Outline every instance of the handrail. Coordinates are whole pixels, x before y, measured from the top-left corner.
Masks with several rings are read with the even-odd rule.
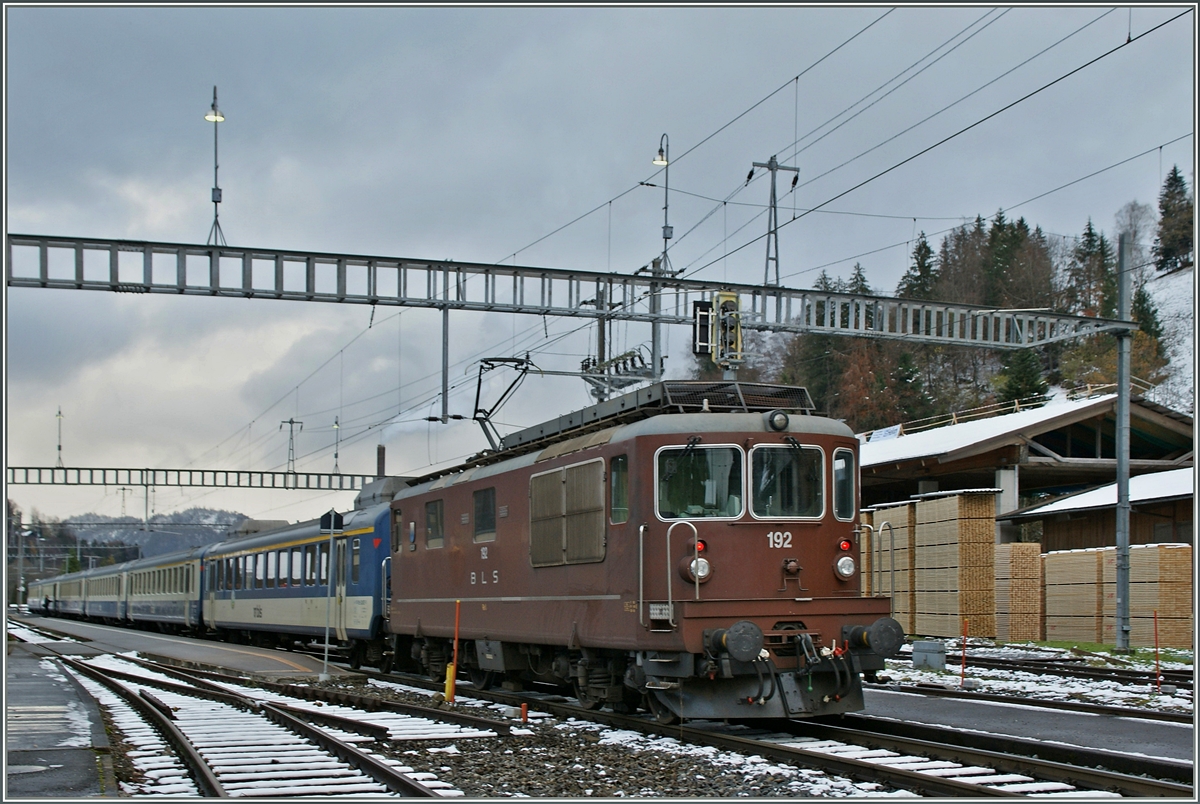
[[[646,627],[643,611],[644,609],[644,535],[647,528],[647,524],[641,524],[638,529],[639,543],[639,578],[638,605],[639,623],[642,627]]]
[[[874,559],[877,548],[874,529],[869,523],[859,523],[858,528],[860,543],[862,539],[862,534],[864,530],[869,534],[869,554],[872,559],[872,571],[870,577],[871,587],[871,591],[873,595],[877,593],[878,588],[875,576],[878,562]]]
[[[884,526],[888,529],[890,540],[890,545],[889,550],[890,556],[890,571],[889,586],[890,614],[894,614],[895,584],[894,585],[895,567],[895,554],[894,529],[890,522],[886,520],[880,526],[880,533],[882,533]],[[882,576],[882,567],[880,570]]]
[[[381,595],[380,599],[383,610],[382,615],[385,620],[390,620],[390,600],[389,575],[388,568],[390,567],[391,557],[390,555],[384,558],[381,562]]]
[[[673,628],[678,626],[674,619],[674,614],[672,590],[672,565],[670,544],[671,532],[675,527],[682,524],[686,525],[692,529],[694,538],[698,540],[698,532],[694,524],[687,520],[678,520],[669,527],[666,534],[667,566],[667,600],[669,617],[668,622]],[[699,600],[699,583],[697,582],[696,596]]]

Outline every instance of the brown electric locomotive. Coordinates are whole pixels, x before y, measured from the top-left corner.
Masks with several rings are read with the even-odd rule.
[[[508,436],[498,450],[403,489],[393,500],[392,590],[389,625],[396,659],[411,659],[439,679],[452,661],[457,610],[459,666],[480,687],[501,679],[509,688],[541,682],[572,686],[581,703],[625,710],[644,705],[665,721],[681,718],[805,717],[862,708],[861,673],[871,677],[898,648],[904,636],[887,599],[861,597],[857,567],[858,441],[843,423],[812,415],[808,394],[803,388],[728,382],[664,382]]]

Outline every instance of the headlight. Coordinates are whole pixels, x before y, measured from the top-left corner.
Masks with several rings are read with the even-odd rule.
[[[853,576],[856,570],[855,560],[849,556],[843,556],[835,562],[835,570],[840,577],[847,579]]]
[[[711,572],[711,567],[709,561],[704,558],[693,559],[689,566],[689,569],[692,576],[699,581],[705,581]]]

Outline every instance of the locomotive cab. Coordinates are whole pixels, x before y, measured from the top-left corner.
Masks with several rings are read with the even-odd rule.
[[[665,382],[506,438],[502,449],[462,467],[416,480],[391,503],[399,543],[393,554],[390,628],[395,635],[395,655],[408,657],[439,678],[453,652],[455,601],[461,601],[459,664],[480,684],[499,678],[511,686],[533,681],[569,684],[585,706],[647,707],[661,719],[802,717],[862,709],[861,674],[880,670],[904,639],[900,625],[890,617],[890,599],[860,597],[857,557],[858,440],[845,424],[811,415],[805,389],[737,383]]]

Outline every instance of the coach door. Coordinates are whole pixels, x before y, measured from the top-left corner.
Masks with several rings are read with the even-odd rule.
[[[217,568],[218,560],[207,561],[207,567],[202,570],[202,581],[207,592],[207,604],[204,608],[204,619],[207,627],[216,629],[215,595],[218,575]]]
[[[334,620],[337,639],[342,640],[347,640],[347,615],[348,607],[346,599],[347,561],[347,545],[345,537],[335,541],[335,559],[333,563],[335,582],[335,603]]]

